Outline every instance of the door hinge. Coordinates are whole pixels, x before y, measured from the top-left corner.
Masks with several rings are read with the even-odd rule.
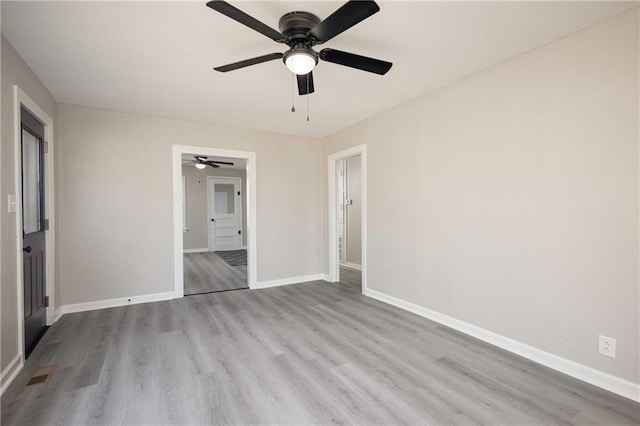
[[[49,229],[49,219],[44,219],[43,222],[43,229],[44,231],[48,231]]]
[[[50,296],[45,296],[45,300],[44,303],[45,307],[49,307],[50,306],[49,297]]]
[[[241,230],[238,230],[238,234],[241,234]]]
[[[48,152],[48,143],[49,142],[45,141],[43,143],[43,151],[46,155]]]
[[[241,192],[239,191],[238,190],[237,195],[241,195]]]

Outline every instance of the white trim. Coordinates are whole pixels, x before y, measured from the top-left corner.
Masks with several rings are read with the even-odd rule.
[[[57,322],[64,314],[62,307],[59,307],[55,310],[54,315],[54,322]]]
[[[189,229],[187,223],[187,214],[186,207],[187,203],[186,194],[186,178],[183,174],[182,179],[182,204],[183,226],[183,232],[187,232]]]
[[[355,264],[348,262],[344,262],[346,263],[340,263],[340,266],[346,268],[355,270],[360,271],[362,270],[362,266],[360,265]]]
[[[49,298],[49,306],[46,310],[46,324],[50,325],[54,323],[55,291],[55,207],[54,140],[53,119],[31,99],[18,85],[13,84],[14,102],[13,108],[14,116],[14,173],[16,201],[15,219],[16,223],[16,233],[15,237],[17,258],[16,265],[18,343],[18,355],[24,363],[24,306],[22,234],[22,203],[17,200],[22,196],[21,119],[20,107],[23,106],[44,124],[44,139],[48,144],[48,151],[45,155],[45,215],[49,222],[49,229],[45,231],[45,259],[46,263],[45,270],[46,277],[45,288],[46,294]]]
[[[208,218],[214,218],[214,214],[211,210],[211,203],[216,201],[210,199],[211,189],[211,185],[215,185],[216,181],[226,181],[231,182],[240,189],[242,188],[242,177],[232,177],[208,175],[206,177],[207,186],[206,184],[207,200],[207,223],[208,227],[207,232],[209,251],[222,251],[239,250],[243,249],[242,243],[244,238],[243,221],[243,198],[234,194],[234,214],[239,220],[238,224],[240,232],[240,241],[238,247],[230,249],[220,249],[216,250],[214,243],[211,239],[211,223]],[[238,201],[238,196],[241,199]]]
[[[575,378],[635,401],[640,402],[640,385],[594,369],[584,365],[525,344],[471,324],[432,310],[377,291],[368,289],[364,295],[389,304],[429,319],[468,335],[568,375]]]
[[[174,249],[174,286],[175,298],[184,297],[183,266],[183,240],[182,217],[181,198],[182,154],[195,154],[246,159],[246,186],[245,190],[246,196],[247,218],[248,284],[249,288],[254,288],[257,282],[257,235],[256,228],[257,224],[256,167],[256,152],[230,150],[198,146],[172,145],[173,190]]]
[[[315,281],[327,280],[328,276],[325,274],[315,274],[311,275],[301,276],[274,280],[258,282],[252,289],[263,289],[273,287],[281,286],[304,283],[308,282]]]
[[[82,303],[64,305],[60,306],[61,316],[70,313],[82,312],[115,307],[153,302],[164,301],[174,299],[175,292],[171,291],[169,292],[157,293],[126,297],[94,301]]]
[[[210,250],[207,248],[194,248],[192,249],[183,249],[183,253],[187,254],[188,253],[194,253],[207,252]]]
[[[24,363],[21,353],[18,353],[9,364],[2,372],[0,375],[0,381],[1,385],[0,390],[0,395],[4,394],[5,391],[13,381],[18,374],[22,370]]]
[[[361,267],[362,273],[362,291],[364,294],[367,290],[367,179],[367,161],[366,144],[363,144],[332,154],[328,156],[328,181],[329,229],[329,238],[328,243],[329,247],[329,282],[339,282],[338,237],[337,232],[336,195],[336,180],[335,178],[337,161],[358,155],[361,155],[361,172],[362,232],[362,239],[361,243],[362,251],[362,263]]]
[[[315,274],[311,275],[304,275],[297,277],[284,278],[277,280],[261,281],[250,288],[253,290],[264,289],[262,288],[278,287],[284,285],[298,284],[307,283],[311,281],[326,281],[327,275],[325,274]]]

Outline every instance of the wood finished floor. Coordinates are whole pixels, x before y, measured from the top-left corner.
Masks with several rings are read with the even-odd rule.
[[[247,266],[230,266],[223,260],[213,252],[203,252],[199,253],[186,253],[183,255],[184,269],[184,294],[188,295],[216,291],[221,291],[233,289],[244,288],[248,286],[247,275]]]
[[[315,282],[255,291],[245,290],[194,296],[175,300],[65,315],[48,332],[2,399],[2,425],[42,424],[274,424],[464,424],[521,425],[525,424],[636,425],[640,422],[640,405],[583,383],[406,312],[361,295],[356,271],[343,272],[344,283]],[[56,374],[45,384],[22,389],[22,383],[36,367],[58,363]]]

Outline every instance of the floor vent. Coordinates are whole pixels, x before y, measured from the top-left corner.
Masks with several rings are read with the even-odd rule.
[[[39,368],[32,372],[30,376],[26,379],[25,387],[31,386],[44,383],[48,381],[53,375],[56,369],[57,364],[51,365]]]

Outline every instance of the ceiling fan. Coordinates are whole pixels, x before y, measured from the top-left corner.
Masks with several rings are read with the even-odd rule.
[[[194,160],[189,160],[182,162],[185,164],[192,164],[199,169],[203,169],[207,166],[214,168],[218,168],[222,165],[228,165],[233,166],[235,163],[219,161],[211,160],[207,160],[207,156],[194,155]]]
[[[313,77],[312,71],[320,59],[325,61],[357,69],[383,75],[392,67],[392,63],[385,61],[328,48],[316,52],[312,47],[326,42],[374,14],[380,10],[375,1],[350,0],[322,21],[315,15],[308,12],[296,11],[285,14],[279,19],[279,32],[223,0],[213,0],[206,3],[207,6],[279,43],[288,45],[290,49],[283,53],[276,52],[214,68],[218,72],[226,72],[277,59],[282,59],[288,69],[296,75],[299,94],[306,95],[314,92]]]

